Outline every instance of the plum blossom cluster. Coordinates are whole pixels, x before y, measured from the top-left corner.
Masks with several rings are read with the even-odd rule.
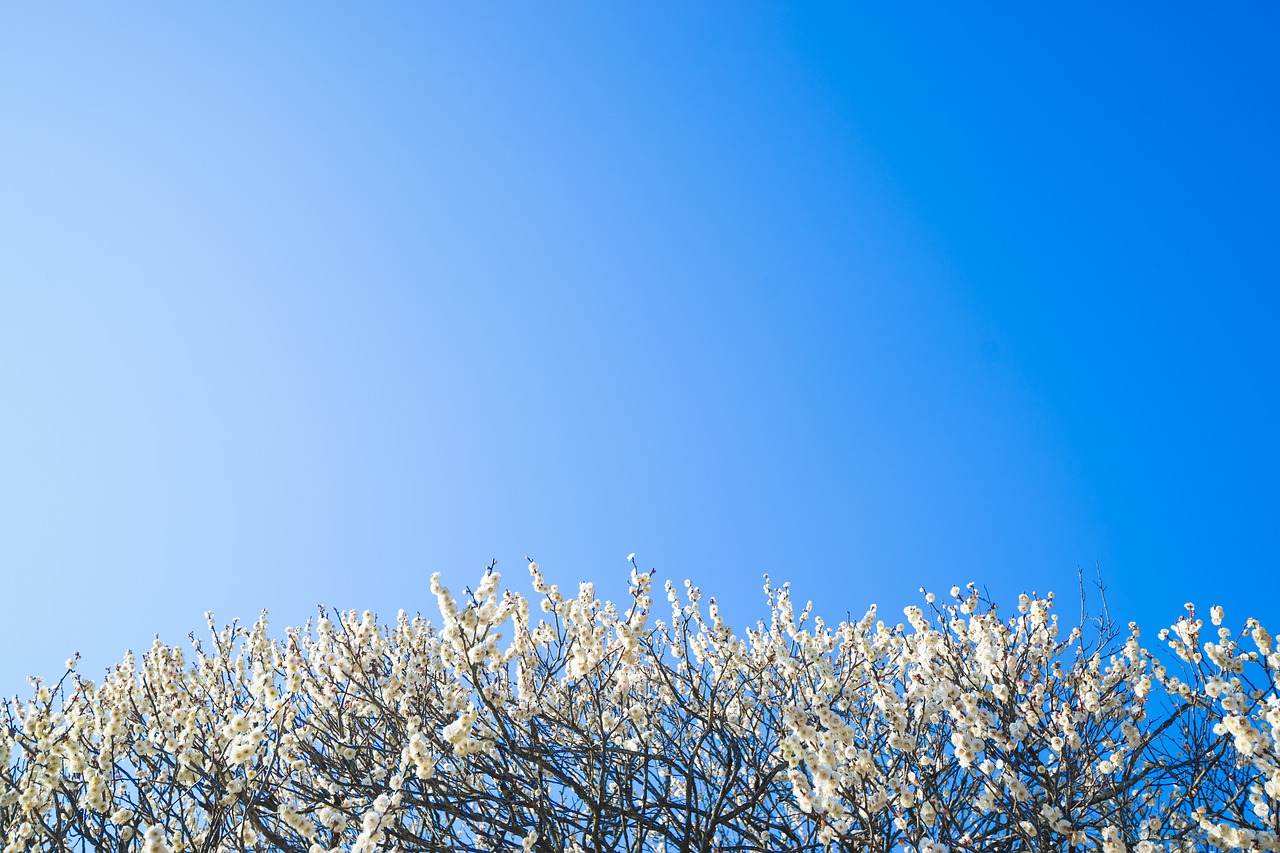
[[[829,623],[765,578],[768,616],[741,634],[729,629],[715,603],[689,582],[653,590],[653,574],[632,569],[629,598],[618,604],[600,600],[589,582],[568,597],[531,561],[532,599],[503,587],[493,567],[460,599],[433,576],[439,619],[401,614],[387,625],[368,612],[328,613],[273,639],[265,622],[226,625],[184,647],[156,643],[139,659],[130,654],[98,683],[80,676],[72,659],[63,678],[5,703],[0,738],[0,847],[4,853],[82,849],[160,853],[275,851],[314,853],[393,851],[853,851],[932,853],[1001,850],[1185,853],[1194,850],[1280,850],[1280,697],[1275,686],[1280,649],[1255,619],[1232,632],[1219,608],[1210,610],[1210,630],[1192,607],[1147,650],[1137,628],[1061,626],[1052,597],[1022,596],[1007,616],[972,585],[925,599],[890,623],[872,606],[861,619]]]

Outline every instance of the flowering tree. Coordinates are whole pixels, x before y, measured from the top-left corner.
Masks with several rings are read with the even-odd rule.
[[[831,625],[765,581],[769,618],[738,636],[694,586],[665,584],[670,618],[655,618],[650,574],[632,571],[629,601],[602,603],[587,582],[569,599],[530,563],[536,602],[501,588],[493,567],[461,602],[433,577],[439,624],[404,614],[382,626],[370,612],[327,615],[272,640],[264,617],[249,629],[234,623],[183,649],[155,643],[139,662],[131,654],[98,684],[69,670],[55,685],[35,681],[34,697],[5,703],[0,742],[0,842],[5,853],[27,850],[170,851],[809,851],[1123,851],[1280,850],[1280,703],[1273,680],[1280,658],[1267,632],[1251,619],[1239,635],[1222,627],[1206,642],[1194,608],[1160,636],[1165,661],[1141,646],[1138,631],[1062,629],[1048,598],[1019,597],[1016,615],[1006,618],[972,586],[906,609],[903,625],[880,622],[874,607],[860,620]]]

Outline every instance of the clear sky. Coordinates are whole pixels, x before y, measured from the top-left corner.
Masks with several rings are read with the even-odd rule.
[[[628,552],[663,577],[695,579],[739,628],[763,614],[760,574],[788,580],[831,619],[876,602],[891,616],[929,589],[978,580],[1000,596],[1054,588],[1073,619],[1077,567],[1101,567],[1114,613],[1156,627],[1174,620],[1188,598],[1280,627],[1280,345],[1280,12],[1275,4],[1116,4],[417,3],[15,4],[0,12],[0,695],[25,690],[25,674],[55,674],[77,648],[93,673],[153,636],[178,643],[210,610],[251,620],[266,606],[277,628],[303,621],[317,605],[432,612],[431,572],[460,592],[494,557],[507,578],[526,589],[525,554],[565,585],[592,578],[610,596],[625,590]]]

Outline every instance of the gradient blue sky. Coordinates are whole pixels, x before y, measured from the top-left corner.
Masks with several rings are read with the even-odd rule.
[[[492,559],[522,589],[527,553],[563,584],[594,578],[608,595],[624,591],[628,552],[664,577],[696,579],[739,627],[763,614],[759,575],[788,579],[828,617],[917,602],[916,589],[979,580],[999,596],[1055,588],[1073,618],[1077,567],[1102,566],[1114,614],[1155,627],[1175,619],[1187,598],[1280,625],[1280,456],[1276,443],[1280,240],[1280,13],[1274,4],[790,6],[763,3],[6,4],[0,15],[0,547],[5,617],[0,623],[0,694],[24,690],[23,675],[54,674],[77,648],[93,673],[133,648],[203,629],[203,610],[252,619],[266,606],[278,629],[303,621],[317,605],[432,612],[427,577],[437,569],[459,591]]]

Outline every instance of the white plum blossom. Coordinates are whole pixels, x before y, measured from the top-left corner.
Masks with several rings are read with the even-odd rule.
[[[691,582],[662,584],[666,602],[655,611],[652,573],[639,571],[632,552],[628,599],[605,602],[587,582],[569,597],[530,559],[531,598],[505,587],[493,566],[458,596],[433,574],[434,619],[402,612],[385,624],[368,611],[329,612],[273,638],[264,616],[249,627],[236,621],[182,647],[155,642],[141,657],[129,653],[97,683],[78,673],[74,655],[57,683],[33,679],[29,696],[6,701],[0,736],[0,852],[90,848],[137,853],[269,850],[302,853],[371,853],[385,850],[548,851],[708,849],[913,851],[928,853],[989,849],[1093,849],[1108,853],[1179,853],[1194,849],[1280,851],[1280,698],[1274,687],[1280,659],[1271,634],[1254,618],[1233,632],[1221,607],[1210,607],[1208,629],[1194,606],[1159,636],[1158,654],[1143,647],[1138,625],[1062,628],[1051,595],[1022,594],[1006,619],[972,582],[904,609],[902,624],[886,624],[872,605],[861,618],[833,624],[765,577],[766,617],[739,634],[730,627],[717,602]]]

